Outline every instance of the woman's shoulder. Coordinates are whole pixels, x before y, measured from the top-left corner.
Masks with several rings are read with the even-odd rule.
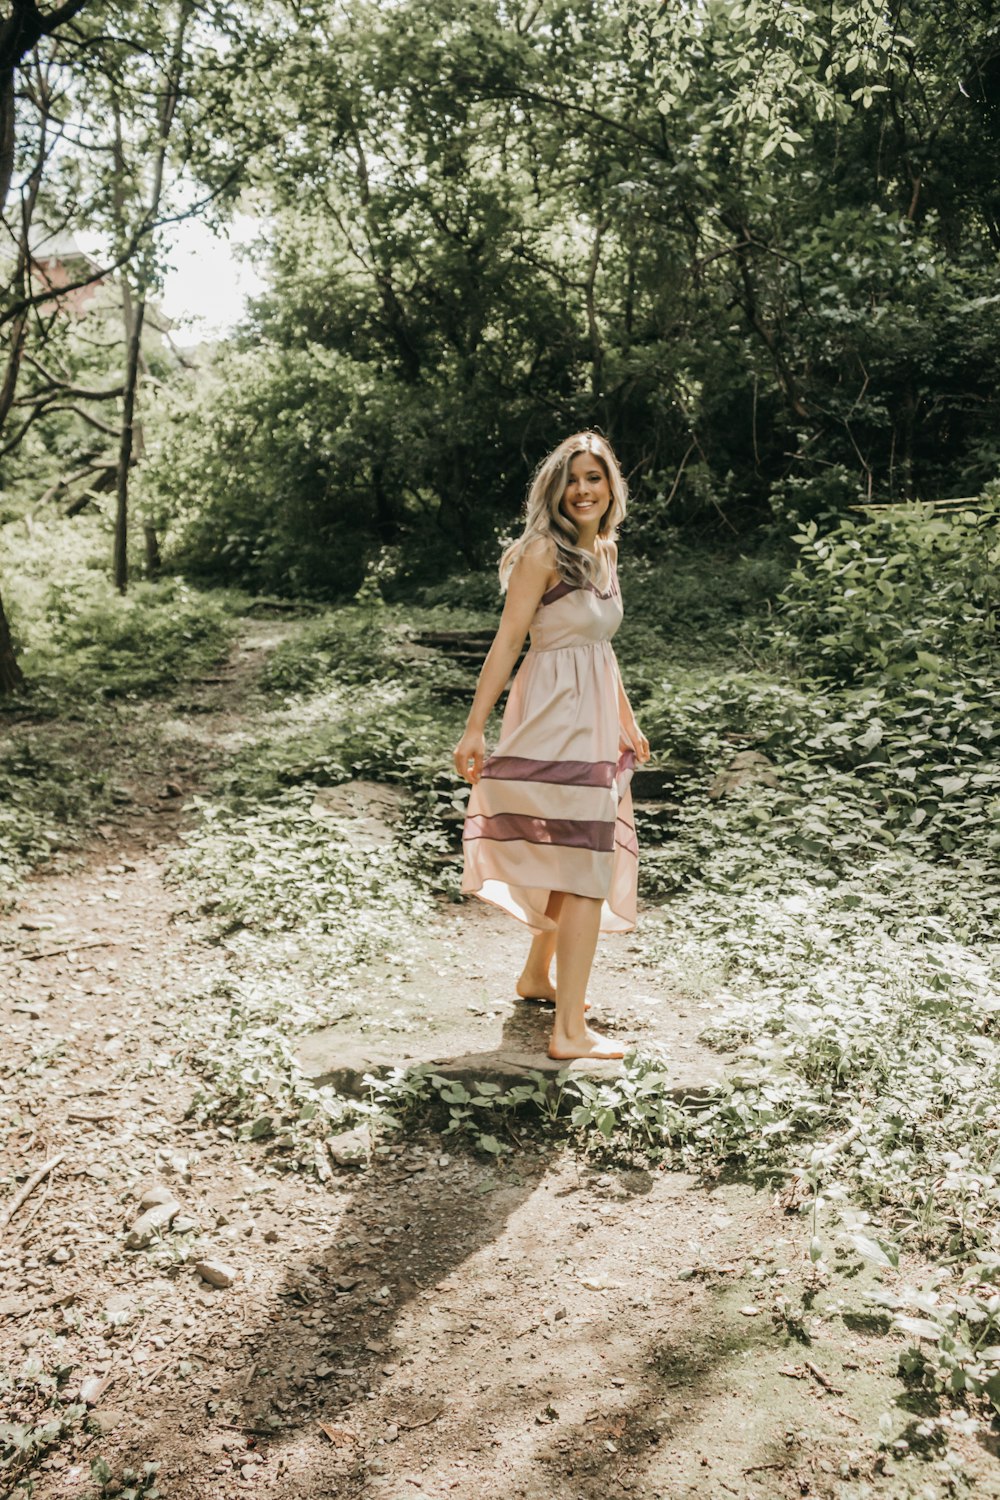
[[[602,544],[606,551],[612,564],[616,564],[618,559],[618,548],[616,540],[604,539]]]
[[[554,540],[549,536],[537,535],[526,540],[521,550],[518,561],[524,560],[532,570],[540,574],[544,571],[548,576],[546,582],[550,585],[558,580],[557,551]]]
[[[556,563],[557,553],[555,542],[551,537],[543,535],[535,535],[526,540],[521,549],[520,556],[535,565],[546,564],[554,569]]]

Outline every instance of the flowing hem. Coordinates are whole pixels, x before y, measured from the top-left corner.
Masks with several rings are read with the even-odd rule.
[[[529,888],[546,898],[539,903],[518,900],[513,894],[514,890],[526,888],[511,887],[507,882],[488,878],[475,885],[463,886],[461,894],[474,897],[516,919],[536,936],[557,930],[557,923],[545,915],[544,909],[553,891],[542,888]],[[635,930],[638,917],[618,911],[612,906],[608,897],[595,896],[590,892],[570,892],[564,893],[582,895],[602,902],[599,936],[624,936]]]

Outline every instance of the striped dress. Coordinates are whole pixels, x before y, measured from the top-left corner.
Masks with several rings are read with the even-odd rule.
[[[618,717],[618,666],[611,640],[624,617],[616,569],[612,567],[609,591],[560,582],[543,595],[530,628],[530,647],[509,691],[497,750],[486,758],[480,780],[472,787],[463,832],[464,866],[462,890],[506,910],[537,934],[555,927],[544,911],[552,890],[602,899],[601,932],[629,932],[636,923],[638,853],[630,785],[637,758]]]

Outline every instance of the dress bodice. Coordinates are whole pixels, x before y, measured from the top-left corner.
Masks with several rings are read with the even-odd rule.
[[[530,651],[537,652],[584,647],[610,641],[621,624],[623,612],[616,567],[612,563],[610,585],[607,593],[601,593],[594,584],[576,587],[564,581],[559,582],[543,595],[530,626]]]

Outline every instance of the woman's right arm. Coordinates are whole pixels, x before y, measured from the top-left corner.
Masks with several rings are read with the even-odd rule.
[[[482,667],[474,699],[462,738],[454,751],[454,764],[459,775],[473,783],[480,779],[485,755],[485,729],[488,718],[510,676],[542,596],[551,584],[555,570],[552,545],[540,537],[528,545],[517,559],[510,576],[503,613],[493,642]]]

